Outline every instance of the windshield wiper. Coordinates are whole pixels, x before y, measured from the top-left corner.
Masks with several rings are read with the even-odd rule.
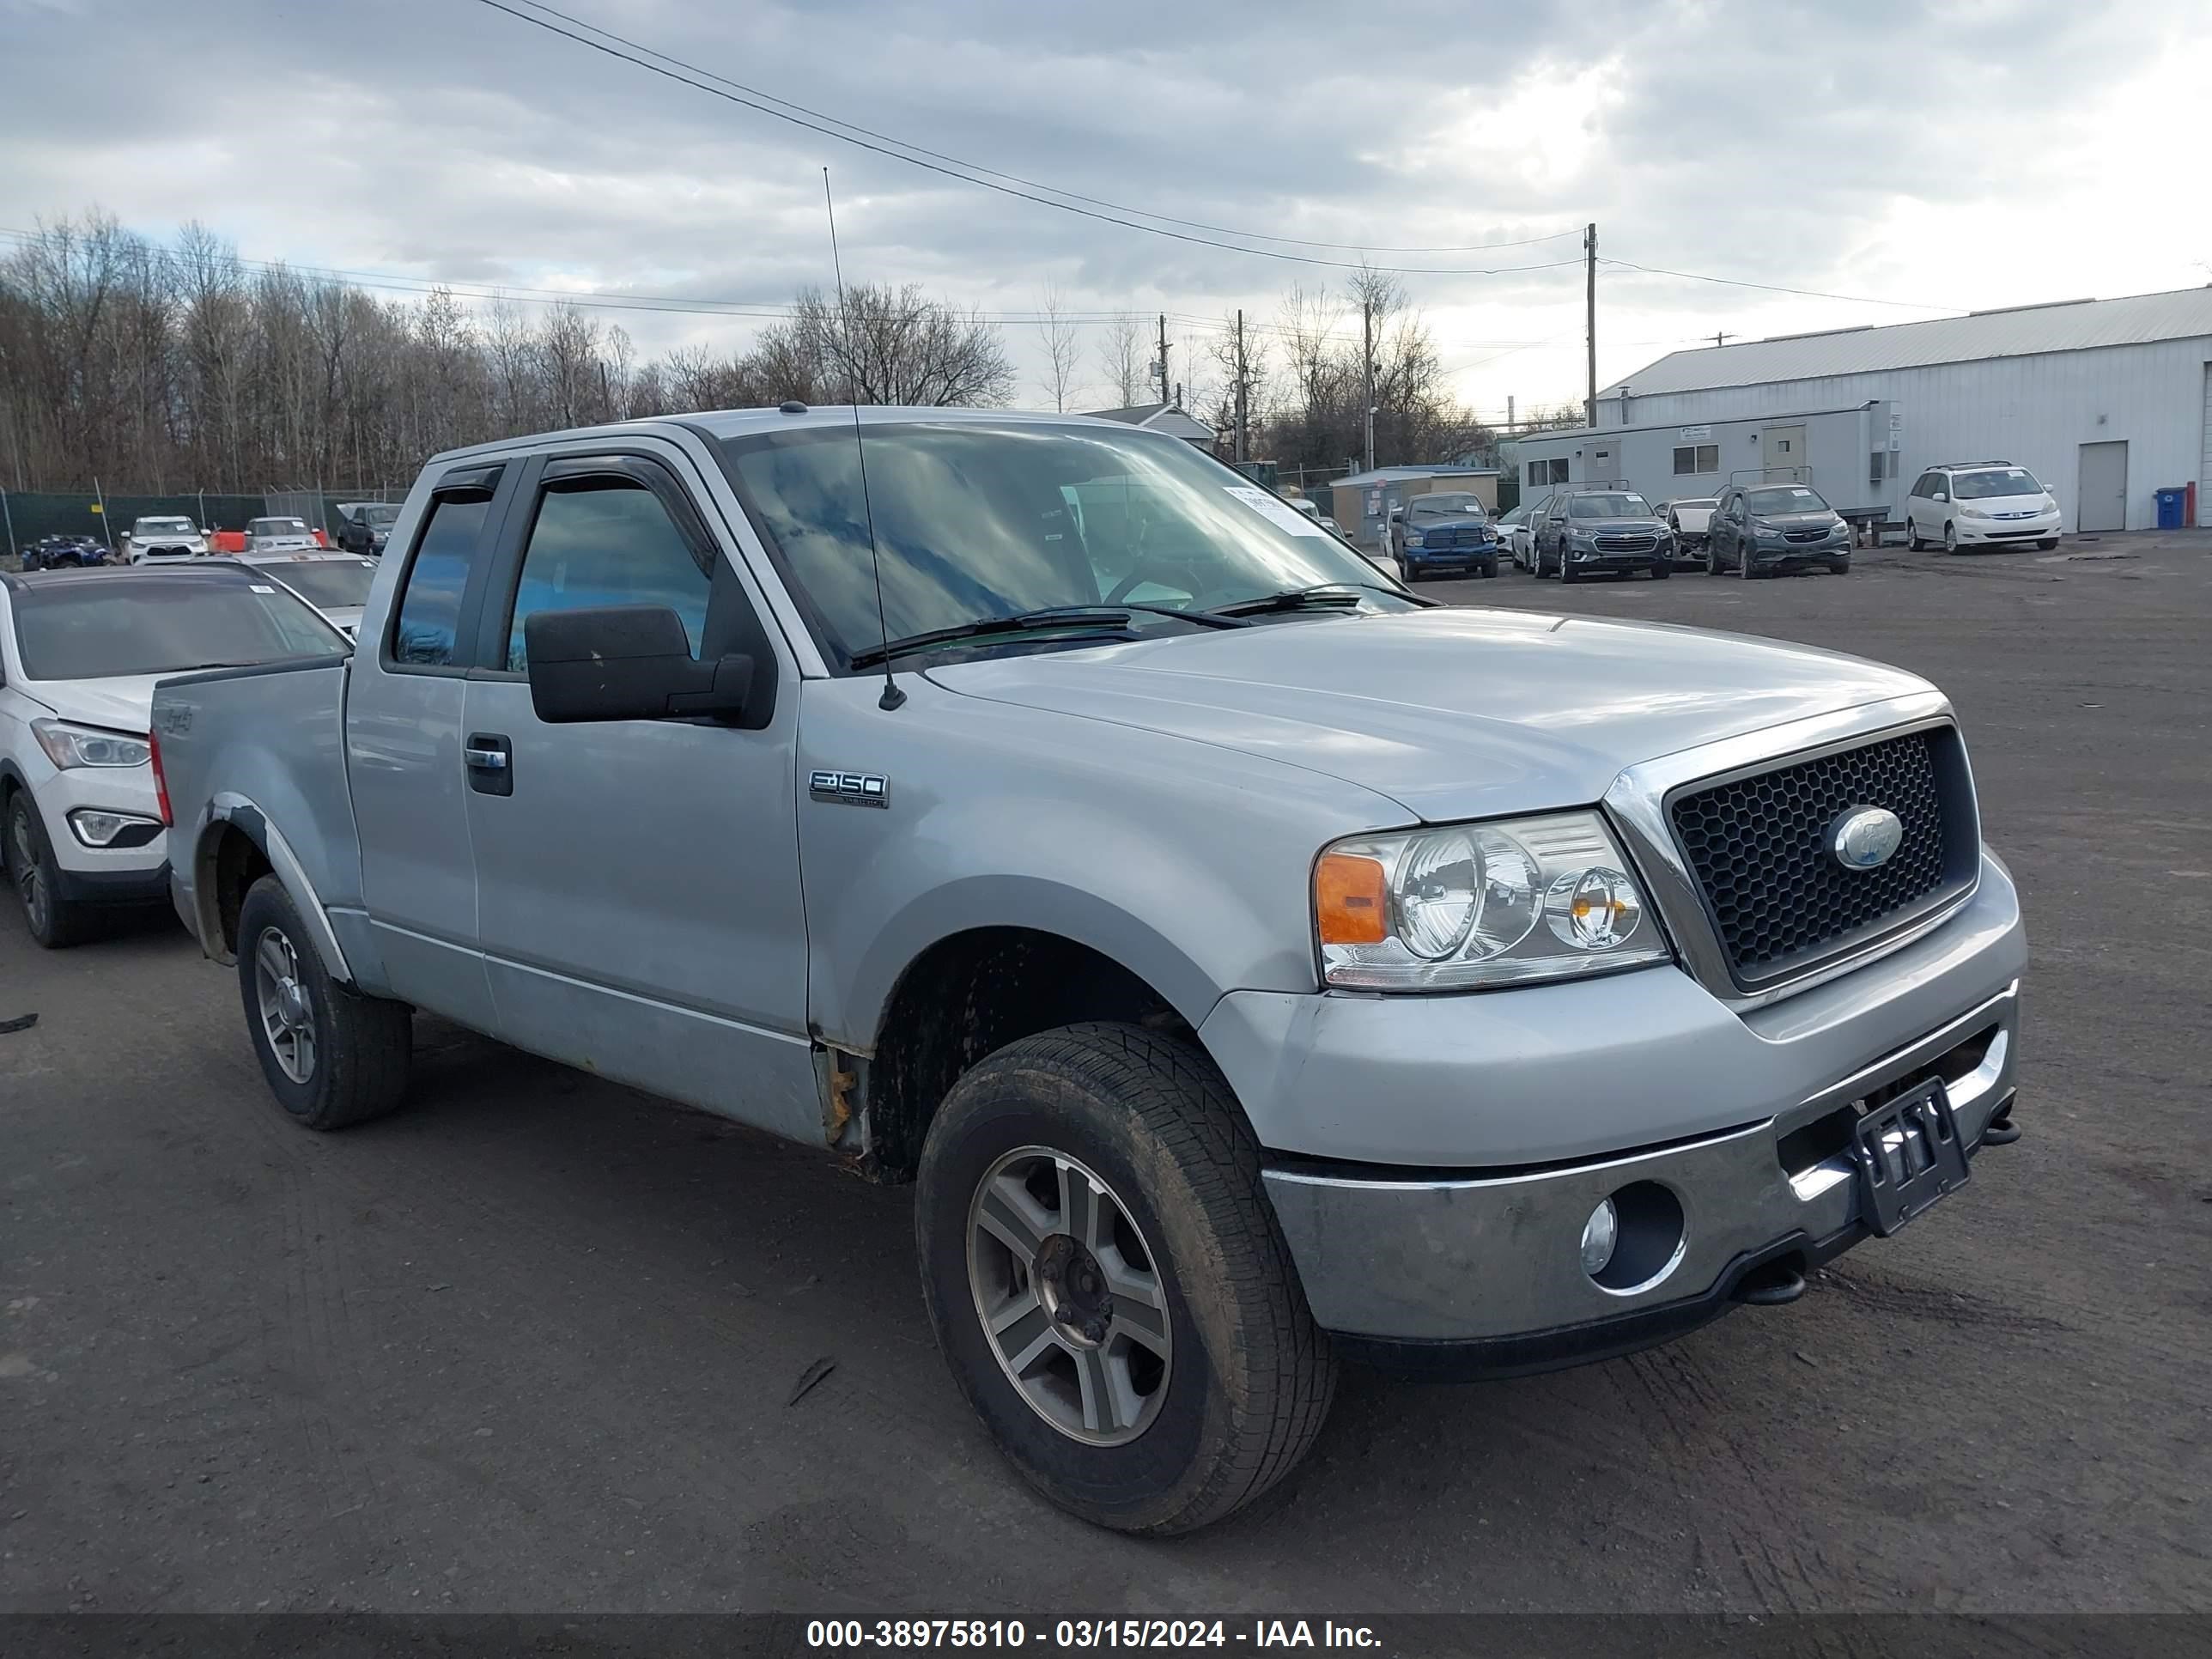
[[[1116,603],[1109,605],[1078,605],[1042,608],[1010,616],[988,618],[900,637],[884,643],[861,648],[848,659],[853,667],[867,666],[932,646],[1042,629],[1073,628],[1125,634],[1133,611],[1175,617],[1208,628],[1239,628],[1250,625],[1237,617],[1139,602]]]
[[[1041,629],[1069,628],[1125,634],[1133,606],[1072,605],[1042,609],[1008,616],[987,618],[902,636],[854,652],[848,660],[854,668],[874,665],[927,647]]]
[[[1273,612],[1313,609],[1344,609],[1355,607],[1360,603],[1358,588],[1368,588],[1374,592],[1394,592],[1375,584],[1333,583],[1289,590],[1212,607],[1213,616],[1232,617]]]

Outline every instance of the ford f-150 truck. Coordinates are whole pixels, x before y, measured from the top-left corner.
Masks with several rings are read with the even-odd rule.
[[[1287,1474],[1316,1437],[1346,1358],[1441,1376],[1528,1372],[1668,1340],[1741,1304],[1793,1300],[1808,1269],[1959,1191],[1981,1148],[2011,1139],[2022,927],[2012,878],[1984,846],[1966,751],[1946,699],[1911,673],[1792,644],[1571,617],[1437,608],[1275,496],[1175,439],[1073,417],[786,405],[522,439],[437,457],[405,501],[349,655],[167,679],[152,714],[179,910],[216,961],[235,964],[249,1038],[277,1103],[303,1127],[331,1130],[392,1109],[406,1091],[413,1008],[918,1183],[915,1236],[928,1313],[954,1377],[1018,1469],[1061,1505],[1119,1529],[1173,1533],[1224,1516]]]

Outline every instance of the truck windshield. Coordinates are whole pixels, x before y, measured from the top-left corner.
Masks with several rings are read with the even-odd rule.
[[[1356,551],[1284,501],[1179,440],[1157,434],[1042,422],[918,422],[870,425],[865,435],[867,488],[881,568],[881,619],[852,427],[821,425],[725,439],[720,446],[732,484],[787,581],[799,590],[842,666],[876,641],[1057,607],[1131,605],[1198,611],[1320,586],[1352,586],[1370,609],[1410,609],[1416,602],[1389,586]]]
[[[1480,498],[1471,495],[1442,495],[1431,494],[1416,499],[1408,506],[1408,517],[1413,519],[1433,518],[1485,518],[1485,509]]]
[[[273,567],[267,573],[319,608],[364,606],[377,566],[366,559],[293,562]]]
[[[270,584],[198,581],[171,573],[137,582],[120,575],[97,581],[25,584],[12,595],[18,648],[27,678],[33,680],[70,680],[179,672],[215,665],[246,665],[293,658],[332,655],[347,648],[343,638],[299,599]]]
[[[147,518],[136,520],[131,533],[135,536],[167,535],[190,535],[197,532],[191,520],[182,518]]]

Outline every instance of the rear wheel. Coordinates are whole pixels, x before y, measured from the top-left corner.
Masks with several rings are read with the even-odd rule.
[[[1201,1052],[1134,1026],[1091,1024],[1052,1030],[1003,1048],[960,1079],[930,1126],[918,1173],[916,1231],[926,1301],[942,1351],[964,1395],[1015,1467],[1055,1504],[1103,1527],[1157,1534],[1188,1531],[1230,1514],[1288,1474],[1312,1444],[1332,1400],[1336,1370],[1326,1338],[1314,1324],[1260,1178],[1259,1151],[1225,1084]]]
[[[5,850],[7,869],[24,914],[27,927],[33,939],[44,947],[58,950],[77,943],[89,929],[90,907],[60,897],[57,890],[57,866],[43,821],[26,788],[17,788],[9,799]]]
[[[403,1100],[411,1055],[411,1011],[404,1004],[361,995],[334,981],[289,895],[275,876],[264,876],[248,890],[239,915],[237,967],[249,1035],[269,1086],[285,1112],[304,1127],[319,1131],[340,1128],[390,1113]]]

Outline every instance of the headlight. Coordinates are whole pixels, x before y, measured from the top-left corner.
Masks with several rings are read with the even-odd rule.
[[[1765,540],[1778,540],[1783,538],[1783,532],[1778,529],[1765,526],[1755,526],[1754,530],[1755,538]]]
[[[52,764],[59,770],[81,767],[126,768],[147,763],[151,751],[146,739],[44,719],[31,721],[33,734]]]
[[[1404,540],[1407,546],[1418,547],[1424,544],[1425,534],[1419,531],[1410,531],[1405,533]]]
[[[1579,549],[1585,549],[1594,547],[1594,539],[1590,532],[1569,532],[1567,540],[1570,546]]]
[[[1983,520],[1992,518],[1993,514],[1988,511],[1976,507],[1961,506],[1959,509],[1960,516],[1972,519]]]
[[[1388,991],[1431,991],[1532,982],[1668,960],[1670,952],[1616,842],[1596,812],[1577,811],[1523,819],[1351,838],[1328,848],[1316,867],[1316,907],[1324,981],[1334,987]]]

